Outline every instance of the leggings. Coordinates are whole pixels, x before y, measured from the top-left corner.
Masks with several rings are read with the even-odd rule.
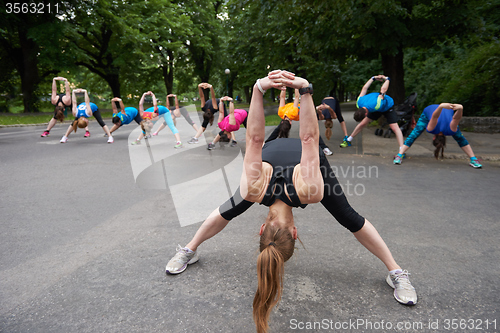
[[[94,112],[93,111],[93,115],[94,117],[97,121],[101,127],[107,126],[106,125],[103,120],[99,110],[98,110]]]
[[[184,108],[183,107],[179,109],[179,110],[181,114],[185,119],[191,126],[194,125],[194,121],[190,118],[188,111]]]
[[[320,157],[321,163],[320,168],[324,182],[324,196],[321,203],[338,222],[353,233],[359,231],[364,225],[366,219],[360,215],[350,206],[338,181],[326,158],[320,152]],[[249,208],[254,204],[243,199],[240,194],[239,186],[234,195],[219,207],[219,212],[223,218],[229,221],[245,212]]]
[[[107,126],[106,125],[103,120],[99,110],[98,110],[94,112],[93,111],[93,115],[94,117],[97,121],[101,127]],[[79,119],[80,118],[75,118],[75,121]]]
[[[403,144],[410,147],[414,142],[423,132],[426,128],[430,120],[427,117],[423,112],[415,127]],[[463,147],[469,145],[469,143],[466,139],[461,132],[458,127],[456,133],[452,136],[456,141],[458,143],[459,147]]]
[[[170,112],[165,112],[167,113],[163,114],[164,119],[168,127],[169,127],[173,134],[175,134],[179,133],[179,132],[175,126],[171,116]]]

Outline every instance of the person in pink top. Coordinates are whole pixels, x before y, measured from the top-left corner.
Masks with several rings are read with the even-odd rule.
[[[223,134],[227,135],[229,137],[231,132],[238,131],[242,123],[246,127],[246,123],[248,112],[242,109],[234,109],[234,102],[231,97],[225,96],[220,99],[220,105],[219,109],[223,108],[224,101],[229,101],[229,115],[225,117],[223,113],[219,111],[218,125],[221,130],[211,143],[209,143],[207,149],[210,150],[214,149],[216,144],[220,139]],[[232,147],[236,146],[237,142],[235,141],[233,135],[232,141],[230,145]]]

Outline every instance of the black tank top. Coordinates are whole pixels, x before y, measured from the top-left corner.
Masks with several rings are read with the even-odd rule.
[[[63,100],[61,99],[66,95],[64,94],[58,94],[58,98],[59,97],[57,102],[56,105],[56,106],[59,105],[60,102],[63,106],[67,107],[71,107],[71,103],[68,105],[64,104]]]
[[[272,177],[270,181],[264,197],[261,204],[269,207],[274,203],[277,198],[292,207],[298,207],[305,208],[308,204],[302,204],[294,187],[292,179],[295,166],[300,163],[302,149],[300,140],[292,138],[280,138],[269,142],[264,145],[262,151],[262,161],[271,164],[273,168]],[[289,197],[286,196],[285,187]]]

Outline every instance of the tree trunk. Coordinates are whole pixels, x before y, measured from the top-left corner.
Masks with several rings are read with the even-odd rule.
[[[173,61],[169,60],[166,66],[162,66],[162,70],[164,79],[165,87],[166,87],[167,95],[173,93]],[[173,59],[173,51],[169,50],[167,50],[168,59],[169,59]],[[176,104],[171,104],[174,105]]]
[[[37,112],[39,111],[36,105],[38,99],[34,92],[35,92],[39,82],[37,54],[37,50],[38,48],[34,41],[27,37],[27,32],[23,29],[19,29],[19,39],[21,50],[21,59],[17,59],[19,72],[21,77],[21,82],[23,98],[24,110],[25,113]]]
[[[383,70],[385,75],[390,77],[391,81],[387,94],[394,99],[395,105],[403,103],[406,98],[405,93],[404,75],[403,58],[404,54],[401,46],[400,48],[399,46],[397,55],[390,55],[382,54],[382,64]]]
[[[243,90],[244,90],[245,97],[246,103],[250,103],[251,99],[250,88],[251,90],[250,86],[245,86]]]
[[[119,79],[119,74],[109,74],[104,77],[104,78],[109,85],[112,91],[114,97],[118,97],[121,98],[121,91],[120,93],[121,87]]]

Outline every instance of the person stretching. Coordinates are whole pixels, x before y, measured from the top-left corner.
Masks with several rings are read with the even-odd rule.
[[[212,142],[208,144],[207,149],[212,151],[215,147],[215,144],[219,141],[222,135],[230,136],[230,134],[238,130],[242,124],[246,128],[248,114],[246,110],[240,109],[234,109],[234,102],[231,97],[225,96],[220,99],[219,109],[223,108],[224,101],[229,101],[229,115],[224,118],[223,113],[219,112],[218,126],[221,130],[217,135]],[[231,140],[230,146],[232,147],[236,146],[237,142],[235,140]]]
[[[110,131],[112,133],[122,126],[130,123],[134,120],[139,126],[143,120],[139,112],[136,108],[132,107],[124,107],[122,99],[118,97],[111,98],[113,116],[112,121],[114,125],[112,127]],[[118,111],[116,103],[118,103],[120,107],[120,112]]]
[[[167,124],[174,135],[176,142],[174,146],[177,149],[182,147],[182,143],[180,137],[179,132],[175,126],[171,116],[170,111],[167,107],[157,104],[157,100],[154,93],[149,91],[142,95],[139,104],[139,109],[140,115],[143,120],[141,124],[142,131],[138,138],[130,144],[135,145],[140,144],[143,137],[148,137],[152,136],[149,134],[154,124],[158,120],[160,116],[164,118],[165,123]],[[146,96],[152,96],[153,106],[145,110],[143,105]]]
[[[75,89],[72,93],[72,113],[75,118],[72,124],[68,128],[65,134],[60,141],[62,143],[66,143],[71,132],[73,131],[76,133],[77,128],[84,128],[88,131],[89,117],[92,116],[97,120],[99,124],[103,129],[105,133],[108,137],[107,143],[113,143],[114,141],[109,129],[102,119],[100,112],[96,104],[90,102],[87,90],[83,89]],[[77,102],[76,97],[76,93],[84,93],[84,98],[85,102],[80,104],[76,108]],[[91,135],[85,135],[86,138]]]
[[[292,124],[292,120],[300,121],[300,106],[299,101],[300,95],[298,89],[295,89],[295,95],[294,102],[286,104],[286,91],[281,91],[280,96],[280,104],[278,114],[282,119],[279,125],[275,128],[266,141],[267,142],[271,141],[277,138],[288,138],[289,134]],[[333,153],[329,148],[324,141],[320,135],[319,138],[319,145],[323,151],[327,155],[332,155]]]
[[[329,96],[323,99],[320,105],[316,107],[317,112],[319,120],[325,120],[325,135],[328,141],[332,135],[333,119],[337,119],[339,123],[344,134],[344,141],[348,138],[347,130],[345,122],[341,112],[340,105],[337,99],[333,97]]]
[[[325,155],[319,148],[319,128],[312,96],[312,85],[306,80],[286,71],[277,70],[269,73],[267,77],[258,80],[254,86],[248,117],[246,136],[246,150],[240,182],[240,186],[232,197],[213,211],[200,227],[190,242],[184,247],[178,246],[176,255],[167,263],[166,274],[180,274],[190,265],[199,260],[197,249],[202,243],[222,231],[229,221],[243,213],[256,202],[269,207],[269,212],[265,221],[259,228],[260,241],[257,262],[258,287],[253,302],[253,317],[258,332],[267,332],[269,319],[272,309],[280,300],[283,288],[284,264],[294,253],[295,241],[298,237],[298,231],[293,218],[292,207],[304,208],[309,204],[320,202],[341,224],[352,232],[359,242],[381,260],[389,271],[386,281],[394,290],[393,294],[398,302],[409,305],[417,304],[417,295],[409,280],[407,271],[403,271],[394,259],[387,246],[372,224],[356,212],[349,204]],[[265,136],[265,121],[263,95],[270,88],[283,89],[287,87],[300,89],[302,96],[300,139],[277,139],[263,145]]]
[[[196,132],[198,132],[198,127],[191,118],[188,112],[184,107],[180,108],[178,100],[177,95],[173,94],[168,94],[166,100],[166,106],[171,112],[170,111],[175,127],[176,125],[176,118],[180,118],[182,115],[186,121],[191,125]],[[157,131],[152,134],[153,136],[157,136],[161,130],[162,130],[167,126],[166,122],[165,122],[160,125],[160,126]],[[175,98],[175,109],[172,110],[170,106],[169,99],[171,97]]]
[[[55,125],[57,121],[64,122],[64,111],[66,107],[72,107],[71,100],[71,92],[69,83],[67,79],[63,77],[53,77],[52,88],[51,103],[55,106],[54,117],[50,120],[46,129],[41,135],[41,137],[46,137],[50,135],[50,131]],[[57,94],[57,81],[59,80],[65,82],[65,94]],[[87,127],[85,137],[91,136],[89,132]]]
[[[214,118],[214,113],[220,111],[218,107],[220,100],[215,98],[215,93],[212,85],[205,83],[200,83],[198,86],[199,94],[201,102],[202,107],[200,108],[204,111],[203,118],[203,122],[200,129],[199,128],[195,136],[191,138],[188,142],[190,144],[195,144],[199,142],[198,139],[201,136],[208,126],[208,124],[212,125]],[[210,89],[211,99],[205,101],[203,89]],[[228,115],[226,113],[225,104],[223,110],[224,116]]]
[[[394,101],[390,96],[386,95],[390,82],[390,78],[383,75],[378,75],[372,77],[365,83],[357,100],[357,106],[358,110],[354,113],[354,119],[359,123],[355,128],[351,135],[345,139],[339,146],[343,148],[351,146],[351,142],[356,135],[360,133],[362,129],[368,125],[371,121],[379,119],[383,115],[384,115],[391,129],[395,134],[400,148],[403,144],[403,135],[397,121],[397,116],[395,112],[392,108],[394,105]],[[376,80],[384,82],[379,93],[373,93],[367,94],[369,87]]]
[[[416,139],[426,130],[430,133],[434,134],[433,140],[433,144],[436,148],[434,153],[436,160],[441,150],[441,157],[443,157],[444,148],[446,144],[446,136],[452,136],[456,141],[460,147],[467,155],[470,159],[469,165],[475,168],[481,168],[482,166],[478,161],[470,145],[461,132],[458,125],[463,115],[463,106],[460,104],[443,103],[426,106],[415,127],[405,141],[399,152],[395,157],[393,163],[397,165],[401,164],[405,153],[411,146]]]

